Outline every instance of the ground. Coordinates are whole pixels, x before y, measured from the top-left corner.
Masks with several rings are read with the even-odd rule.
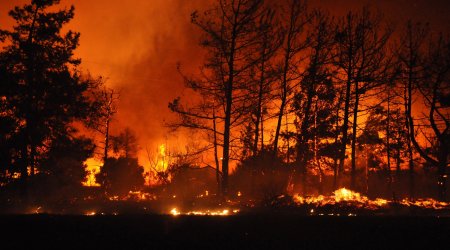
[[[353,217],[318,216],[303,216],[284,214],[248,214],[225,217],[151,215],[87,216],[27,215],[0,215],[0,226],[3,231],[0,235],[1,249],[27,249],[31,246],[37,249],[171,249],[234,249],[238,248],[249,249],[259,249],[263,248],[278,249],[402,249],[410,248],[415,249],[449,249],[450,218],[426,217],[357,216]]]

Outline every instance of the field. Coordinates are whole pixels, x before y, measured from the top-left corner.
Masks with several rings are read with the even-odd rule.
[[[164,249],[172,248],[183,249],[201,248],[218,249],[259,249],[263,248],[280,249],[324,249],[390,249],[395,248],[404,249],[409,248],[420,249],[449,249],[450,218],[425,216],[409,217],[374,216],[339,217],[333,216],[306,216],[275,213],[273,214],[252,214],[229,216],[183,216],[157,215],[79,216],[57,215],[1,215],[0,220],[2,249],[28,249],[32,248],[49,249]]]

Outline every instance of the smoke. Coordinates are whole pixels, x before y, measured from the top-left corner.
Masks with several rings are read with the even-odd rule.
[[[69,25],[70,29],[81,32],[81,40],[76,56],[82,59],[82,69],[95,76],[100,75],[107,79],[107,85],[120,91],[119,111],[112,126],[113,133],[125,127],[131,127],[139,137],[141,147],[154,148],[168,140],[175,144],[183,144],[184,140],[175,137],[167,138],[167,132],[163,125],[164,121],[173,118],[167,107],[168,102],[184,93],[183,81],[176,70],[176,63],[181,62],[186,72],[195,72],[202,61],[203,54],[198,44],[200,31],[190,23],[190,15],[193,10],[203,10],[212,0],[133,0],[129,1],[113,0],[62,0],[58,8],[75,5],[75,17]],[[408,19],[427,20],[440,25],[444,31],[449,31],[448,0],[415,0],[377,1],[375,5],[372,1],[346,0],[310,0],[312,7],[323,7],[334,14],[342,15],[350,9],[356,9],[368,3],[384,12],[387,18],[394,21],[403,22]],[[8,11],[17,5],[21,5],[30,1],[22,0],[0,2],[0,22],[2,28],[11,26],[11,19],[6,16]],[[141,158],[141,162],[147,161]]]
[[[100,0],[102,1],[76,1],[76,16],[71,25],[82,34],[78,54],[83,60],[82,66],[88,70],[94,75],[101,75],[107,79],[107,85],[120,91],[119,110],[113,125],[113,132],[125,127],[131,127],[136,133],[140,139],[141,147],[155,148],[166,141],[166,131],[163,126],[165,120],[172,118],[167,106],[168,102],[178,96],[183,94],[183,82],[176,70],[177,63],[181,62],[186,70],[195,71],[202,59],[201,52],[197,49],[198,39],[198,32],[190,22],[190,14],[193,10],[205,5],[207,1],[203,0],[186,1],[174,0],[130,1],[132,2]]]

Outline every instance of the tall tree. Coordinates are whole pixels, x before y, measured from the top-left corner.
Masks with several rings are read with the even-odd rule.
[[[413,25],[411,21],[408,21],[406,29],[401,39],[399,52],[397,56],[400,65],[402,65],[402,74],[399,80],[404,91],[403,95],[405,124],[407,135],[407,141],[406,145],[408,150],[408,162],[410,177],[410,196],[414,198],[414,157],[413,144],[412,140],[414,132],[412,129],[411,123],[413,123],[412,118],[413,98],[414,94],[417,89],[418,81],[423,77],[424,65],[424,48],[429,30],[427,26],[421,24]]]
[[[281,64],[281,70],[280,91],[279,95],[280,101],[279,111],[277,115],[277,123],[273,145],[274,155],[277,156],[278,150],[278,146],[282,123],[283,118],[286,113],[286,106],[290,103],[288,103],[292,88],[292,81],[298,79],[299,75],[298,68],[299,64],[302,60],[299,56],[300,52],[307,48],[308,43],[307,38],[301,36],[305,33],[305,29],[310,20],[310,18],[307,12],[307,7],[306,2],[299,0],[293,0],[288,2],[288,5],[283,13],[285,22],[283,28],[285,37],[284,40],[284,44],[282,48],[282,55],[283,61]]]
[[[257,75],[255,81],[255,90],[251,89],[256,95],[254,107],[255,108],[254,117],[254,135],[252,149],[253,156],[257,155],[258,151],[259,138],[261,137],[261,148],[263,151],[264,139],[263,121],[264,121],[263,112],[267,107],[271,96],[269,95],[273,87],[272,86],[274,79],[273,59],[278,49],[281,45],[282,40],[282,36],[277,26],[276,20],[274,20],[275,14],[273,10],[267,8],[257,23],[256,30],[259,40],[257,57],[258,62],[255,66],[255,70]]]
[[[446,189],[447,169],[450,163],[449,155],[450,149],[450,86],[450,41],[446,41],[442,36],[429,43],[425,59],[423,75],[417,81],[416,87],[424,104],[424,107],[427,112],[424,118],[419,121],[424,129],[418,129],[419,124],[416,123],[411,111],[409,109],[407,118],[409,125],[409,133],[412,144],[422,158],[430,165],[437,168],[438,178],[438,192],[440,200],[445,198]],[[418,135],[420,132],[431,145],[426,148],[419,143]],[[412,97],[408,86],[408,96]]]
[[[189,119],[212,120],[215,128],[219,117],[222,121],[221,127],[222,141],[222,194],[226,194],[228,189],[228,182],[230,155],[232,138],[232,127],[242,125],[243,119],[248,112],[251,101],[247,99],[248,79],[249,70],[259,61],[251,56],[258,43],[257,35],[255,31],[256,23],[262,13],[263,0],[222,0],[211,10],[207,11],[201,16],[197,11],[192,14],[192,23],[199,27],[203,33],[202,45],[209,54],[203,70],[203,80],[188,81],[188,85],[202,96],[209,96],[213,98],[209,103],[207,110],[214,110],[213,115],[209,113],[205,114],[201,109],[205,110],[205,106],[201,105],[191,112],[181,109],[179,101],[173,102],[169,106],[172,110],[180,114],[187,122]]]
[[[356,145],[358,118],[360,103],[363,94],[368,92],[381,82],[380,80],[384,78],[388,64],[386,54],[386,45],[391,33],[390,29],[386,27],[385,30],[381,30],[382,26],[382,19],[380,15],[374,15],[370,12],[369,8],[365,7],[360,14],[348,13],[345,19],[341,21],[340,29],[336,35],[337,43],[337,54],[335,62],[338,71],[342,73],[339,77],[341,81],[345,83],[346,92],[345,93],[344,115],[343,119],[340,169],[343,169],[346,152],[346,148],[348,141],[348,133],[351,101],[353,101],[353,106],[352,110],[353,116],[352,124],[351,157],[351,186],[354,187],[356,175]]]
[[[84,119],[88,114],[92,103],[85,94],[92,85],[91,80],[82,78],[77,68],[81,60],[73,58],[73,53],[78,45],[80,34],[72,31],[62,32],[63,27],[74,17],[74,7],[62,10],[54,10],[54,5],[58,4],[59,0],[34,0],[29,4],[15,8],[8,13],[17,22],[12,30],[0,30],[0,36],[7,41],[0,56],[1,61],[2,83],[8,90],[3,97],[3,102],[11,112],[10,116],[17,120],[16,135],[21,137],[22,144],[18,150],[20,157],[19,161],[22,183],[25,188],[29,168],[32,177],[39,166],[43,155],[47,152],[49,143],[62,135],[73,132],[71,125],[73,121]]]
[[[311,32],[307,35],[310,38],[308,52],[309,57],[307,66],[300,83],[300,89],[296,94],[294,99],[293,108],[295,110],[297,121],[297,163],[299,167],[299,171],[303,177],[303,186],[306,187],[307,164],[310,159],[312,154],[316,153],[317,148],[311,148],[310,143],[319,137],[323,136],[323,133],[318,134],[316,128],[326,125],[330,125],[335,122],[329,119],[331,113],[320,109],[329,109],[334,102],[335,94],[331,78],[332,74],[329,69],[332,61],[332,54],[334,35],[333,25],[326,14],[316,11],[312,18]]]

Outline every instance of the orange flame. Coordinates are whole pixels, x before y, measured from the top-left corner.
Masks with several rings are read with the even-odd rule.
[[[87,173],[85,181],[83,182],[82,183],[83,186],[92,187],[97,187],[101,185],[96,181],[96,174],[100,173],[100,169],[102,164],[101,162],[94,158],[88,158],[84,163],[85,167],[86,166],[85,170]]]

